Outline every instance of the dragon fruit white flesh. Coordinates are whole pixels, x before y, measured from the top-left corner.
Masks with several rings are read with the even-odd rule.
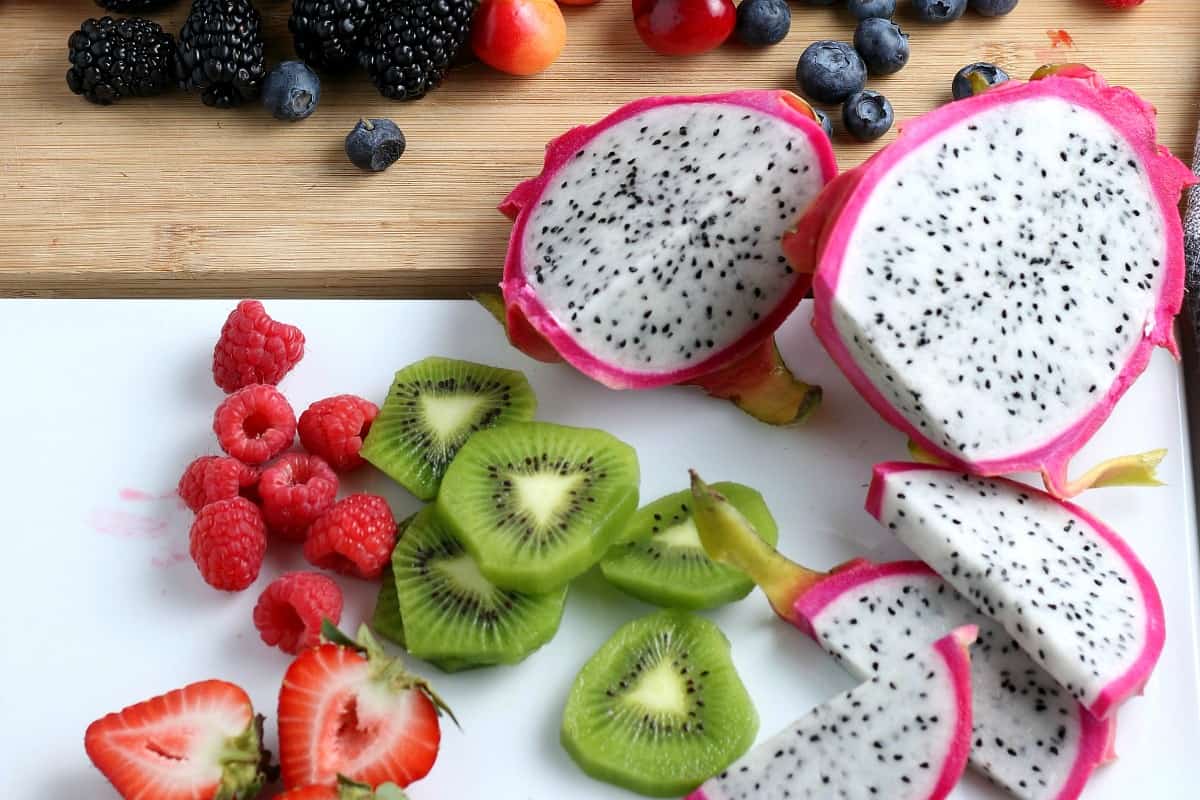
[[[1068,462],[1109,415],[1113,406],[1145,367],[1155,345],[1177,352],[1171,324],[1181,305],[1184,269],[1178,201],[1183,187],[1195,180],[1190,170],[1157,143],[1154,110],[1128,89],[1108,86],[1095,72],[1076,65],[1039,72],[1047,76],[1027,83],[1013,81],[908,122],[898,140],[829,186],[785,240],[785,250],[798,269],[814,271],[814,327],[825,348],[874,409],[940,462],[985,476],[1041,470],[1051,493],[1067,497],[1088,486],[1067,480]]]
[[[962,776],[970,746],[971,702],[969,645],[976,639],[975,627],[963,626],[933,644],[914,647],[859,686],[826,702],[753,750],[690,795],[687,800],[809,800],[886,798],[890,800],[938,800],[947,796]]]
[[[1122,539],[1083,509],[1025,485],[1001,478],[982,478],[920,464],[890,463],[876,466],[866,509],[983,613],[999,622],[1030,656],[1097,717],[1106,718],[1126,699],[1142,690],[1161,654],[1165,633],[1162,602],[1149,573]]]
[[[793,270],[782,253],[781,234],[837,172],[831,146],[808,105],[794,95],[779,91],[746,91],[710,96],[647,98],[622,107],[598,123],[573,129],[548,145],[542,174],[519,185],[500,208],[515,220],[501,286],[505,308],[501,316],[515,345],[541,360],[564,359],[588,376],[613,388],[645,388],[693,382],[769,421],[783,423],[804,415],[820,396],[816,389],[793,380],[773,348],[772,335],[810,288],[812,276]]]
[[[969,764],[1021,800],[1075,800],[1096,768],[1113,758],[1114,719],[1098,721],[1024,652],[999,624],[984,616],[927,566],[914,560],[876,564],[857,559],[826,574],[805,569],[764,545],[743,516],[694,478],[697,526],[709,556],[746,571],[765,591],[779,615],[811,637],[853,675],[863,679],[888,672],[889,666],[914,648],[934,642],[950,630],[967,624],[978,627],[978,639],[972,649],[971,670],[974,715]]]

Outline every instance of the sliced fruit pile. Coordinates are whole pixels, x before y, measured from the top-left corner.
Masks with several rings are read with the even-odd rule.
[[[553,637],[562,616],[568,583],[601,559],[637,504],[638,466],[632,449],[604,432],[531,421],[537,401],[521,373],[446,358],[430,358],[399,371],[361,452],[364,457],[421,499],[436,501],[407,523],[391,557],[390,571],[381,590],[374,616],[377,629],[415,654],[448,671],[520,661]]]

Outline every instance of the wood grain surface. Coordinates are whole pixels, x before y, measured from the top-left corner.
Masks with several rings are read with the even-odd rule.
[[[493,208],[515,182],[538,171],[544,143],[571,125],[597,118],[617,104],[648,94],[709,92],[741,88],[794,88],[794,63],[809,41],[851,37],[853,21],[838,9],[794,7],[792,32],[784,43],[762,51],[730,46],[699,57],[671,60],[648,51],[633,31],[628,0],[603,0],[593,7],[567,8],[568,46],[559,61],[544,75],[518,80],[475,65],[452,74],[443,88],[417,103],[399,104],[382,99],[361,74],[325,81],[320,111],[303,124],[278,123],[256,106],[233,111],[213,111],[185,92],[100,109],[71,94],[65,86],[66,39],[84,18],[101,13],[91,0],[0,0],[0,295],[115,296],[455,296],[496,284],[509,226]],[[1132,87],[1160,108],[1161,139],[1179,155],[1189,159],[1200,103],[1200,1],[1152,0],[1130,12],[1110,11],[1098,0],[1025,0],[1011,16],[989,20],[972,15],[947,26],[925,26],[901,13],[914,54],[907,70],[871,84],[891,97],[900,121],[947,100],[950,79],[958,67],[972,60],[993,60],[1022,77],[1046,61],[1084,61],[1103,71],[1112,82]],[[360,116],[390,116],[406,131],[410,148],[402,160],[384,175],[362,175],[344,159],[342,138]],[[269,61],[290,57],[286,0],[256,0],[267,20]],[[876,149],[837,138],[840,166],[852,167]],[[186,0],[157,18],[174,33],[186,14]],[[1075,46],[1054,45],[1052,31],[1068,30]]]

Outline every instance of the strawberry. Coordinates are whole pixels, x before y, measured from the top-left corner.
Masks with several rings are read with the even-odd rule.
[[[389,657],[364,625],[354,642],[329,624],[322,631],[327,643],[303,652],[286,671],[279,699],[280,756],[284,785],[291,788],[315,785],[333,786],[339,775],[373,786],[391,782],[403,787],[425,776],[434,765],[440,744],[439,710],[450,712],[424,680],[405,671],[402,661]]]
[[[124,799],[149,798],[156,800],[247,800],[256,796],[266,781],[269,756],[262,749],[262,716],[255,716],[249,696],[238,686],[216,679],[189,685],[93,721],[85,733],[85,748],[91,760]]]
[[[401,788],[391,783],[383,784],[373,791],[370,786],[351,781],[343,776],[339,776],[337,786],[322,785],[318,786],[308,786],[292,789],[278,796],[275,800],[407,800],[407,797]]]

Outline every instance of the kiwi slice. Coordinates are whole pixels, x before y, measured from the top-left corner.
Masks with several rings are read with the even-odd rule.
[[[371,626],[378,634],[402,647],[406,647],[406,637],[399,602],[399,598],[392,568],[387,566],[381,576],[381,585],[371,619]]]
[[[625,624],[584,666],[572,686],[564,713],[560,741],[586,774],[648,796],[675,797],[687,794],[707,779],[723,771],[752,745],[759,724],[754,706],[732,663],[729,641],[712,622],[684,611],[666,610]]]
[[[453,532],[440,518],[432,505],[419,513],[397,544],[392,559],[398,607],[402,617],[407,649],[413,656],[434,662],[481,665],[517,663],[550,640],[558,630],[565,604],[566,586],[544,594],[528,594],[500,589],[485,578]]]
[[[361,447],[361,456],[422,500],[433,500],[447,467],[463,444],[476,431],[513,421],[531,420],[536,410],[536,398],[527,380],[520,372],[469,362],[431,356],[397,372],[387,398]]]
[[[691,511],[692,493],[683,491],[662,498],[640,509],[630,518],[619,540],[600,563],[601,571],[610,584],[641,600],[661,607],[690,609],[714,608],[743,598],[755,587],[753,581],[740,571],[710,559],[703,548]],[[760,537],[773,546],[779,537],[776,523],[760,493],[744,485],[726,482],[713,484],[712,488],[721,494],[749,520]]]
[[[639,471],[636,454],[631,447],[603,431],[535,422],[514,423],[479,432],[464,445],[446,473],[437,502],[438,511],[476,561],[483,575],[500,587],[528,593],[543,593],[558,589],[589,568],[603,556],[637,506]]]

